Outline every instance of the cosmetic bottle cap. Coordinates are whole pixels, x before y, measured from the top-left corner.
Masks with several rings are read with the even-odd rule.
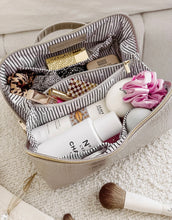
[[[117,115],[113,112],[110,112],[100,118],[96,119],[93,123],[95,129],[97,133],[97,134],[102,141],[104,141],[117,134],[121,132],[122,128],[122,125]]]

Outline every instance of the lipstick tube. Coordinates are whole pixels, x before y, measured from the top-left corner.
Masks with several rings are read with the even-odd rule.
[[[70,97],[64,93],[58,90],[52,88],[48,90],[48,95],[51,96],[58,98],[62,100],[67,101],[72,99],[72,97]]]

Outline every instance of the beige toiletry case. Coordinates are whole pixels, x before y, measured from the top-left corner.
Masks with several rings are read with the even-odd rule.
[[[54,25],[44,29],[37,38],[37,42],[39,42],[43,37],[52,32],[61,29],[77,28],[68,34],[58,37],[50,41],[42,43],[38,43],[29,47],[21,49],[10,54],[1,62],[0,71],[0,75],[1,89],[5,99],[21,119],[26,122],[28,141],[26,147],[26,151],[30,156],[39,172],[49,185],[50,187],[54,188],[62,187],[71,184],[95,171],[99,170],[128,155],[135,152],[140,148],[151,142],[172,127],[172,88],[169,87],[167,95],[155,109],[130,132],[124,138],[119,140],[116,144],[112,146],[114,150],[110,153],[87,159],[60,159],[37,153],[37,144],[30,132],[35,128],[49,122],[65,116],[82,108],[92,104],[104,98],[109,90],[114,84],[123,79],[137,74],[142,71],[150,69],[140,60],[135,33],[130,18],[122,14],[115,14],[92,22],[88,24],[83,25],[79,23],[63,23]],[[55,87],[65,93],[70,77],[80,80],[95,82],[98,86],[85,94],[74,99],[62,103],[43,105],[34,103],[21,96],[10,93],[10,87],[7,82],[7,77],[14,73],[19,69],[35,71],[37,73],[42,72],[49,75],[51,71],[47,70],[44,65],[45,61],[45,57],[49,57],[54,56],[74,50],[84,48],[89,51],[89,55],[88,59],[79,63],[82,65],[86,64],[94,60],[105,56],[114,54],[119,58],[120,63],[99,68],[84,71],[62,79],[55,83]]]

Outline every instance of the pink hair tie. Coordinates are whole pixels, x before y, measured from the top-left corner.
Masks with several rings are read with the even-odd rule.
[[[157,79],[157,75],[156,72],[144,71],[137,74],[139,75],[134,76],[130,82],[124,84],[122,89],[126,92],[126,94],[123,98],[124,102],[130,102],[134,107],[138,107],[150,109],[155,108],[162,100],[167,93],[167,91],[164,86],[164,80],[162,79]]]

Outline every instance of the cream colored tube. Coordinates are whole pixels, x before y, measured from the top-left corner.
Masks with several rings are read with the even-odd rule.
[[[86,118],[90,117],[92,120],[96,120],[96,119],[101,117],[109,112],[109,111],[106,106],[105,101],[104,99],[103,99],[83,109],[77,111],[71,114],[53,121],[45,124],[36,128],[31,131],[32,135],[38,143],[39,145],[48,139],[63,133],[74,125],[82,121]]]
[[[51,156],[60,158],[66,155],[73,153],[78,153],[83,152],[89,150],[94,147],[99,145],[104,141],[117,134],[122,130],[122,125],[119,119],[114,112],[110,112],[105,115],[104,116],[93,121],[92,119],[88,118],[81,122],[75,125],[63,133],[54,137],[50,139],[49,139],[38,146],[37,151],[38,153],[45,154]]]
[[[138,194],[129,192],[126,192],[126,196],[125,201],[124,208],[136,211],[143,212],[158,214],[162,215],[171,216],[172,216],[172,205],[166,205],[162,204],[159,202]]]

